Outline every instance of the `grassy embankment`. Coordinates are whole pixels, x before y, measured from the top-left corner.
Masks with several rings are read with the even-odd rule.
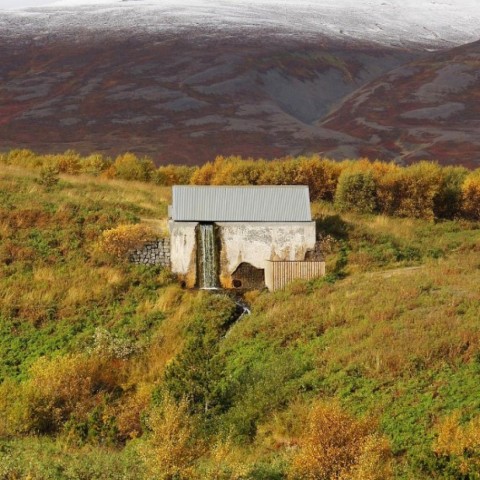
[[[336,417],[373,441],[371,457],[360,439],[348,454],[340,448],[319,478],[358,478],[387,478],[390,464],[395,478],[478,478],[480,443],[472,432],[480,414],[478,383],[480,369],[480,224],[464,220],[436,222],[383,216],[338,213],[330,203],[314,203],[313,209],[320,231],[329,236],[328,275],[324,280],[294,283],[283,293],[253,292],[247,295],[253,314],[230,325],[234,303],[225,295],[181,290],[167,272],[157,268],[138,267],[107,255],[98,246],[102,231],[123,224],[164,218],[170,193],[167,187],[82,176],[62,176],[59,183],[48,188],[37,183],[37,173],[7,166],[0,176],[0,478],[68,479],[87,478],[301,478],[303,468],[320,468],[307,453],[312,438],[306,426]],[[320,420],[310,413],[320,409]],[[368,471],[369,460],[377,474]],[[367,417],[370,427],[360,424]]]

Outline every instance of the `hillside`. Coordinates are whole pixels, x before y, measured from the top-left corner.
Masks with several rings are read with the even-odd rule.
[[[408,164],[426,158],[436,158],[450,164],[460,160],[463,165],[478,166],[480,155],[479,105],[478,98],[480,79],[478,72],[480,57],[480,41],[471,44],[431,55],[427,58],[410,62],[380,77],[354,93],[335,111],[319,124],[323,127],[334,130],[341,129],[344,133],[357,138],[371,138],[370,146],[362,148],[362,155],[371,156],[391,157]]]
[[[260,38],[219,38],[193,32],[181,37],[164,34],[128,39],[109,35],[100,42],[86,38],[79,40],[57,39],[20,49],[12,36],[0,46],[0,55],[4,60],[1,75],[5,86],[0,92],[0,147],[26,147],[45,152],[60,152],[72,148],[84,153],[95,151],[113,155],[128,151],[150,155],[157,164],[174,163],[199,164],[214,159],[216,155],[275,156],[317,149],[319,145],[355,144],[359,142],[335,131],[314,127],[311,123],[326,114],[338,100],[366,82],[412,58],[408,52],[366,48],[340,48],[336,50],[317,46],[315,42],[280,39],[266,43]]]
[[[314,282],[297,282],[281,293],[251,292],[245,298],[253,313],[238,318],[234,299],[223,292],[214,293],[182,290],[167,272],[155,267],[135,266],[101,249],[102,232],[120,224],[149,223],[162,228],[170,193],[168,187],[81,175],[61,175],[59,184],[46,184],[37,171],[2,164],[0,190],[0,478],[68,479],[153,478],[270,479],[307,478],[308,467],[324,468],[328,479],[348,470],[348,478],[390,479],[477,478],[479,446],[474,434],[480,413],[477,385],[480,338],[478,315],[480,308],[480,224],[468,220],[436,221],[338,212],[329,202],[315,202],[312,207],[319,229],[326,239],[328,277]],[[321,465],[308,453],[312,441],[347,443]],[[307,425],[323,429],[329,423],[327,440],[318,440]]]
[[[426,0],[411,2],[371,0],[356,3],[349,0],[321,2],[285,1],[279,9],[274,1],[243,2],[186,0],[182,2],[138,0],[124,1],[109,0],[88,2],[66,0],[47,7],[0,12],[0,83],[0,149],[26,147],[43,152],[57,152],[73,148],[85,154],[94,151],[114,156],[125,151],[150,155],[157,165],[168,163],[201,164],[220,155],[238,155],[269,158],[315,152],[340,159],[368,154],[373,158],[409,158],[385,132],[402,127],[393,121],[403,115],[401,101],[397,113],[395,102],[376,130],[362,124],[363,110],[357,117],[345,100],[406,63],[432,59],[430,52],[446,50],[445,57],[455,55],[448,50],[480,38],[478,5],[472,0],[459,2]],[[435,135],[449,141],[449,148],[422,148],[419,152],[426,158],[454,164],[477,164],[477,127],[473,113],[454,126],[431,124],[427,117],[424,129],[437,128]],[[468,133],[463,139],[462,156],[452,155],[458,145],[452,132],[459,136],[459,128]],[[475,89],[464,90],[462,102],[476,104]],[[345,101],[344,112],[337,120],[325,119]],[[379,90],[379,98],[370,98],[366,107],[386,101]],[[411,143],[426,143],[421,130]],[[422,75],[413,80],[417,89],[422,88]],[[383,113],[376,109],[375,119]],[[446,99],[447,104],[460,102]]]

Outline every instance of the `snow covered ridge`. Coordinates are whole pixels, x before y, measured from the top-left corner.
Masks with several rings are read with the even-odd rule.
[[[463,44],[480,39],[480,0],[57,0],[53,5],[15,10],[0,10],[0,34],[18,35],[22,33],[47,34],[45,35],[68,33],[76,30],[150,33],[163,32],[180,32],[193,29],[210,33],[244,31],[252,33],[311,38],[326,38],[349,42],[363,41],[388,46],[407,46],[418,45],[435,48]]]

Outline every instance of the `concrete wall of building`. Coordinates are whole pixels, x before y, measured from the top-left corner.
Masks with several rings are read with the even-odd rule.
[[[172,272],[176,273],[181,280],[185,282],[185,286],[189,288],[194,288],[196,281],[196,272],[197,268],[196,261],[196,230],[197,222],[176,222],[170,221],[169,226],[170,232],[171,266]]]
[[[306,252],[315,248],[316,236],[315,222],[265,223],[261,222],[249,223],[225,222],[218,222],[221,243],[220,260],[220,280],[223,287],[231,288],[232,279],[231,275],[241,263],[247,263],[259,269],[265,269],[267,261],[272,260],[300,261],[305,259]]]
[[[258,269],[265,269],[268,261],[303,261],[307,252],[315,249],[316,235],[315,222],[292,222],[278,223],[254,222],[250,223],[230,222],[218,222],[216,231],[218,236],[220,273],[220,281],[223,288],[233,288],[233,280],[232,275],[242,263],[246,263]],[[197,222],[175,222],[171,221],[169,225],[170,230],[171,258],[171,268],[189,288],[194,287],[196,283],[197,266],[196,257],[197,253],[196,240],[196,232]]]

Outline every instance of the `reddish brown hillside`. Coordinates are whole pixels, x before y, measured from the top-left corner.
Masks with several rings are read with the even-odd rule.
[[[337,130],[366,142],[358,152],[372,157],[391,158],[407,163],[423,159],[436,159],[446,164],[461,164],[480,167],[480,41],[472,44],[429,55],[425,58],[408,63],[384,75],[355,92],[343,103],[341,107],[317,125],[322,128]]]
[[[271,157],[306,152],[327,152],[342,156],[357,153],[362,142],[342,133],[316,126],[315,122],[321,119],[347,95],[378,76],[418,55],[392,48],[324,44],[318,39],[309,41],[257,36],[211,35],[194,30],[180,36],[167,33],[151,34],[130,39],[109,34],[95,39],[80,35],[73,39],[25,36],[13,39],[5,38],[0,42],[0,148],[26,147],[39,151],[61,151],[71,148],[84,152],[99,151],[114,155],[126,151],[151,155],[157,163],[200,163],[222,154]]]

